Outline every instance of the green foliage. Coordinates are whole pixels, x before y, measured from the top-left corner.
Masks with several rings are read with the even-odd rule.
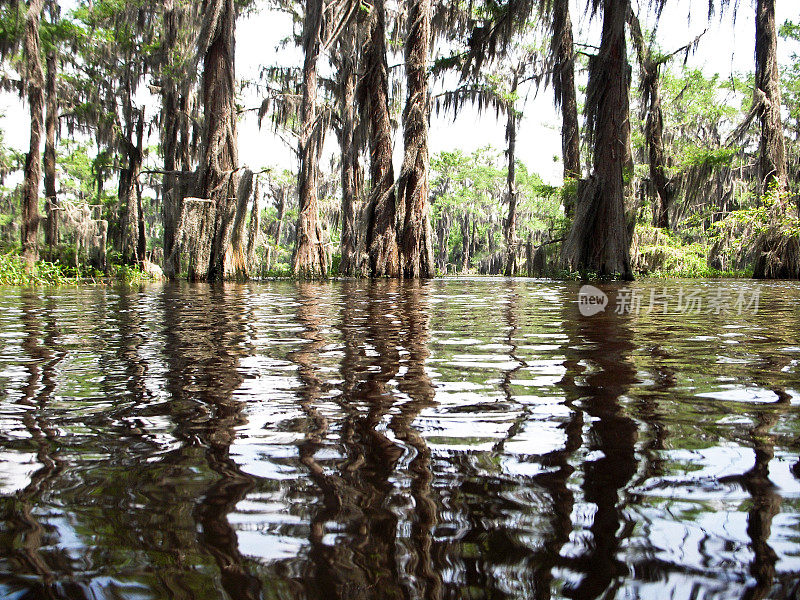
[[[521,234],[537,231],[557,232],[563,230],[567,225],[562,208],[562,199],[564,195],[564,187],[556,187],[545,184],[537,173],[529,172],[527,166],[523,163],[518,161],[516,165],[516,183],[518,194],[518,224]],[[567,181],[567,188],[577,184]],[[505,179],[507,170],[503,169],[502,174]]]
[[[755,235],[765,234],[777,225],[783,232],[786,237],[795,237],[800,238],[800,217],[783,209],[789,204],[789,192],[780,193],[776,186],[772,186],[762,197],[758,205],[748,208],[733,211],[722,220],[713,224],[708,233],[709,239],[713,244],[730,232],[745,230]],[[752,240],[739,235],[736,241],[739,250],[744,250],[745,245],[752,244]]]
[[[668,120],[665,126],[671,128],[679,128],[684,124],[688,125],[699,120],[721,120],[733,118],[738,112],[736,107],[727,102],[721,102],[721,94],[726,90],[732,91],[730,81],[722,80],[718,73],[708,77],[699,69],[683,67],[679,69],[669,69],[663,74],[662,86],[665,104],[676,108],[680,107],[682,111],[667,110],[665,116]],[[739,82],[739,88],[744,86]]]
[[[689,263],[678,262],[676,267],[671,269],[659,270],[639,275],[645,279],[734,279],[751,278],[753,274],[753,267],[742,270],[721,270],[711,267],[706,264],[701,264],[694,261],[689,261]]]
[[[473,251],[470,255],[470,266],[498,252],[504,247],[504,222],[507,217],[507,168],[502,164],[503,158],[500,152],[488,146],[467,154],[459,150],[436,154],[431,161],[432,218],[438,236],[444,236],[448,263],[459,267],[463,266],[464,234],[466,226]],[[562,189],[545,184],[539,175],[529,171],[525,164],[518,161],[515,166],[517,202],[517,236],[523,240],[535,232],[548,232],[550,238],[567,227],[561,205]],[[441,249],[441,239],[437,245]],[[437,251],[441,261],[441,252]]]
[[[460,150],[440,153],[431,158],[432,217],[434,223],[449,223],[449,227],[438,227],[440,234],[446,236],[445,244],[448,256],[448,262],[458,262],[464,242],[462,228],[464,220],[472,220],[479,216],[483,235],[488,222],[498,223],[501,219],[499,211],[504,187],[504,172],[499,166],[499,153],[489,146],[475,151],[470,155],[466,155]],[[494,242],[498,244],[502,233],[498,230],[494,232]]]
[[[76,24],[70,19],[57,18],[52,21],[47,19],[43,19],[40,24],[39,35],[43,53],[47,53],[51,51],[56,50],[64,44],[77,38],[80,34],[80,30]]]
[[[782,79],[781,83],[783,103],[788,113],[787,127],[793,130],[795,146],[800,132],[800,24],[787,20],[780,29],[780,35],[793,48],[789,65],[782,69]]]
[[[0,9],[0,54],[4,57],[15,52],[23,36],[25,21],[24,11],[25,7],[24,3],[4,3]]]
[[[709,259],[710,244],[706,242],[686,242],[674,234],[649,225],[637,225],[634,237],[634,254],[632,258],[637,276],[643,276],[653,278],[699,278],[744,277],[748,276],[753,272],[731,270],[723,271],[709,266]]]
[[[20,285],[24,286],[55,285],[66,283],[67,279],[63,266],[57,263],[41,262],[36,263],[32,269],[28,270],[24,261],[18,254],[0,254],[0,285]]]
[[[735,79],[723,80],[717,75],[707,77],[701,70],[685,68],[679,69],[669,69],[663,74],[662,85],[664,116],[664,129],[668,136],[670,161],[668,165],[671,176],[704,163],[712,168],[731,164],[739,149],[721,147],[722,132],[733,129],[741,119],[741,110],[735,104],[737,97],[742,104],[752,97],[752,86]],[[643,137],[640,145],[643,149]]]
[[[335,276],[339,274],[339,270],[341,261],[341,252],[334,252],[331,257],[331,263],[329,271],[329,276]],[[333,246],[338,248],[338,245]]]
[[[91,199],[96,201],[96,189],[97,167],[98,161],[103,161],[108,168],[110,157],[107,152],[101,153],[93,160],[89,155],[89,143],[76,141],[71,139],[62,139],[57,154],[57,162],[62,172],[59,181],[62,190],[68,194],[73,195],[78,199]]]
[[[31,271],[27,270],[24,260],[19,254],[19,248],[15,248],[10,252],[0,255],[0,285],[60,285],[82,281],[97,283],[105,283],[112,281],[135,283],[154,281],[154,276],[138,268],[119,263],[119,253],[113,252],[108,253],[108,272],[104,272],[82,264],[75,265],[74,247],[64,246],[47,255],[50,260],[43,260],[36,263]]]
[[[291,270],[291,266],[287,263],[283,263],[274,266],[260,275],[260,279],[292,279],[293,275]]]
[[[143,271],[137,267],[121,264],[123,265],[113,265],[111,269],[111,275],[116,279],[122,282],[129,283],[138,283],[151,281],[155,281],[155,278],[150,274]]]
[[[676,166],[677,170],[684,170],[688,168],[695,167],[705,166],[712,169],[724,166],[731,166],[738,152],[738,149],[726,147],[714,148],[688,145],[684,147],[683,154],[678,158]]]
[[[779,30],[779,35],[783,38],[787,40],[792,40],[800,42],[800,24],[794,22],[790,20],[786,20],[782,25]]]

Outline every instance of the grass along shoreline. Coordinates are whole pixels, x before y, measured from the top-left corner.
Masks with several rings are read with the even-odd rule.
[[[122,282],[133,283],[157,281],[154,277],[137,268],[124,265],[115,265],[110,268],[109,273],[105,273],[88,268],[77,271],[74,266],[68,266],[58,262],[38,261],[31,270],[27,269],[24,259],[19,254],[13,253],[0,254],[0,285],[7,286],[49,286]]]

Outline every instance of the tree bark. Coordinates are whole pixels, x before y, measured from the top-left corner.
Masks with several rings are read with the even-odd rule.
[[[136,173],[136,177],[134,181],[137,206],[137,251],[138,265],[142,270],[146,269],[144,264],[147,259],[146,252],[147,242],[144,213],[141,185],[138,180],[139,173],[141,172],[141,162],[140,160],[139,167]],[[141,142],[139,145],[139,157],[143,156]]]
[[[470,247],[470,256],[474,257],[478,251],[480,241],[477,232],[477,219],[473,213],[472,218],[471,226]]]
[[[245,227],[249,204],[252,196],[254,174],[248,169],[244,169],[241,176],[237,178],[238,185],[235,200],[235,208],[229,246],[225,255],[225,264],[224,268],[225,278],[240,281],[248,279],[251,264],[248,258],[246,245],[247,237]]]
[[[398,212],[403,220],[398,238],[402,276],[408,278],[431,278],[435,276],[435,268],[430,217],[429,190],[429,159],[428,136],[430,101],[427,66],[431,35],[431,0],[409,0],[409,29],[405,49],[405,59],[407,79],[407,98],[404,116],[404,159],[397,187]]]
[[[342,201],[340,259],[339,271],[341,275],[350,276],[356,275],[358,270],[356,221],[355,216],[355,205],[358,195],[358,146],[355,142],[356,119],[355,110],[356,87],[355,26],[351,25],[352,33],[348,31],[348,37],[343,44],[343,59],[340,76],[343,87],[341,102],[342,131],[341,136],[341,171]]]
[[[359,91],[362,118],[368,125],[371,189],[366,217],[367,223],[367,234],[366,245],[369,257],[371,275],[375,277],[387,276],[396,277],[400,275],[400,261],[396,230],[396,198],[394,184],[394,172],[392,162],[391,120],[388,101],[388,68],[386,56],[385,25],[385,9],[383,0],[375,0],[372,7],[364,51],[365,71]]]
[[[758,0],[756,10],[756,47],[755,102],[760,104],[761,133],[759,169],[765,197],[774,192],[774,203],[770,209],[770,222],[767,231],[761,234],[756,242],[757,254],[754,270],[754,278],[800,278],[800,243],[797,238],[785,225],[787,216],[791,206],[786,194],[788,183],[785,143],[781,115],[781,96],[777,54],[777,40],[775,14],[775,0]]]
[[[785,190],[788,184],[785,144],[781,114],[781,95],[777,51],[777,38],[775,8],[775,0],[758,0],[756,11],[756,88],[764,95],[760,112],[761,124],[760,159],[760,174],[764,192],[775,184],[781,192]]]
[[[669,180],[666,171],[665,151],[663,137],[663,117],[660,93],[660,76],[657,68],[648,77],[646,84],[649,88],[647,93],[650,98],[650,105],[647,113],[645,127],[645,135],[648,148],[649,170],[658,201],[654,211],[654,223],[656,227],[668,229],[670,225],[669,213],[671,205],[671,193]]]
[[[178,119],[179,113],[177,88],[175,80],[171,73],[172,64],[168,57],[177,42],[177,12],[173,0],[164,0],[164,46],[167,53],[163,60],[162,73],[162,148],[165,173],[162,182],[162,212],[164,267],[165,275],[171,279],[177,275],[176,268],[167,258],[172,255],[176,239],[178,222],[181,212],[182,199],[177,186],[174,173],[177,169],[178,155],[179,123]]]
[[[286,199],[287,189],[282,187],[281,190],[281,194],[278,206],[278,220],[276,234],[275,238],[276,248],[280,246],[282,237],[286,204]]]
[[[213,232],[208,265],[198,265],[194,275],[195,279],[222,280],[227,274],[225,257],[231,242],[231,227],[235,214],[238,185],[238,159],[236,114],[234,102],[235,86],[235,27],[236,15],[235,0],[204,0],[202,9],[205,19],[199,45],[203,58],[202,100],[205,120],[203,142],[202,162],[199,168],[198,195],[212,201],[215,207]]]
[[[554,78],[557,102],[560,104],[562,117],[562,150],[564,181],[577,180],[581,177],[580,137],[575,79],[574,43],[571,18],[569,7],[569,0],[555,0],[553,9],[554,31],[553,44],[556,45],[555,54],[557,66]],[[571,218],[574,212],[575,197],[574,193],[564,198],[565,214]]]
[[[504,272],[504,276],[514,276],[517,271],[517,235],[516,231],[517,221],[517,194],[515,172],[517,125],[517,114],[513,104],[507,107],[507,115],[506,138],[508,144],[507,151],[507,191],[508,213],[505,224],[506,258]],[[512,97],[516,95],[518,83],[518,76],[515,72],[510,93]]]
[[[590,60],[590,79],[587,91],[587,123],[594,148],[593,175],[581,188],[572,228],[564,246],[564,258],[573,269],[603,277],[632,278],[629,253],[630,235],[626,227],[625,206],[626,179],[630,179],[629,164],[631,153],[629,145],[630,135],[629,107],[630,71],[627,59],[625,24],[629,6],[627,0],[606,0],[603,4],[603,28],[599,54]]]
[[[253,187],[251,215],[248,228],[246,257],[249,265],[255,264],[257,250],[260,244],[261,230],[260,197],[261,199],[260,182],[259,178],[257,175],[253,182]]]
[[[216,218],[216,206],[212,200],[188,197],[182,202],[182,210],[177,231],[176,248],[180,248],[187,258],[187,276],[190,281],[199,281],[206,280],[208,276],[208,268]]]
[[[47,205],[45,232],[45,244],[51,249],[59,243],[59,228],[58,224],[59,216],[59,205],[56,187],[56,132],[58,116],[57,75],[56,52],[51,50],[46,57],[46,80],[45,85],[46,107],[45,129],[46,141],[43,161],[44,175],[44,186]]]
[[[534,251],[533,247],[532,234],[529,233],[529,236],[526,245],[525,249],[526,253],[526,271],[528,277],[534,277],[533,268]]]
[[[286,198],[287,190],[285,186],[280,186],[279,191],[279,196],[277,208],[277,223],[275,237],[275,250],[268,266],[268,271],[272,268],[277,258],[281,242],[284,220],[286,204]]]
[[[322,22],[323,0],[306,0],[306,10],[303,34],[304,56],[303,77],[303,95],[301,109],[299,195],[299,212],[297,226],[297,237],[292,267],[293,275],[304,278],[321,278],[326,276],[328,271],[328,262],[325,250],[322,228],[319,221],[317,180],[318,176],[318,163],[321,150],[321,130],[316,114],[318,68]]]
[[[470,215],[468,211],[465,211],[462,217],[461,227],[462,239],[462,264],[461,273],[467,273],[469,268],[470,248],[471,247],[470,240]]]
[[[437,259],[440,272],[447,275],[448,253],[448,240],[451,218],[449,213],[445,210],[440,213],[440,217],[437,226],[437,240],[438,244]]]
[[[631,9],[628,19],[633,43],[637,53],[641,74],[643,111],[645,115],[645,140],[648,152],[649,170],[654,195],[653,212],[653,225],[660,228],[669,228],[669,213],[671,202],[671,188],[666,169],[665,151],[663,137],[663,114],[661,100],[660,62],[652,56],[651,48],[647,47],[643,36],[638,18]]]
[[[29,270],[39,258],[38,234],[40,217],[38,207],[41,172],[41,142],[43,123],[44,97],[44,76],[40,55],[39,23],[44,0],[29,0],[24,33],[24,52],[26,64],[26,80],[31,119],[30,130],[30,149],[26,159],[22,192],[22,216],[21,239],[22,253]]]
[[[144,237],[144,220],[141,207],[141,202],[137,189],[137,184],[142,165],[144,121],[146,117],[142,109],[138,114],[138,118],[136,126],[136,146],[127,137],[120,142],[127,161],[126,167],[120,172],[118,197],[120,208],[122,212],[121,225],[121,241],[122,259],[125,264],[141,266],[145,258],[143,248],[146,241]],[[129,133],[134,133],[130,128]]]

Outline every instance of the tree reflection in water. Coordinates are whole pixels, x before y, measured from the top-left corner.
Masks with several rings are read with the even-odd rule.
[[[59,598],[58,574],[52,563],[65,564],[64,556],[47,551],[52,545],[52,531],[42,523],[41,514],[37,509],[50,491],[50,486],[63,470],[64,462],[57,449],[58,430],[47,417],[56,383],[56,367],[66,354],[59,344],[52,299],[43,302],[39,295],[31,291],[24,291],[21,298],[22,316],[25,332],[21,347],[26,357],[27,376],[19,403],[23,409],[22,421],[30,440],[30,450],[35,452],[36,460],[41,466],[30,475],[30,482],[12,498],[7,497],[0,499],[0,520],[10,526],[0,534],[0,553],[10,564],[17,577],[1,577],[14,587],[24,587],[25,575],[37,577],[32,592],[42,598]],[[47,315],[43,333],[40,317],[43,313]]]
[[[567,484],[574,471],[571,460],[582,445],[583,412],[574,404],[579,397],[574,381],[574,371],[577,361],[569,357],[565,364],[565,373],[558,385],[564,390],[564,404],[567,415],[559,425],[563,432],[564,445],[531,459],[541,463],[543,471],[532,476],[525,483],[549,500],[549,526],[543,531],[540,549],[533,548],[526,551],[525,565],[528,570],[523,579],[530,579],[532,597],[536,599],[547,599],[552,598],[556,567],[562,562],[561,551],[568,542],[572,527],[572,513],[574,506],[574,495]],[[503,315],[507,334],[505,342],[509,349],[509,357],[513,366],[504,372],[500,382],[505,400],[510,406],[516,401],[513,389],[513,379],[523,367],[529,367],[528,362],[519,356],[519,297],[518,284],[509,279],[504,300],[505,308]],[[493,452],[503,455],[507,442],[520,433],[531,416],[528,404],[523,406],[519,415],[510,426],[504,438],[494,445]]]
[[[754,416],[755,425],[747,432],[755,454],[755,462],[751,469],[740,475],[721,478],[722,483],[735,482],[742,486],[752,497],[752,506],[748,513],[747,530],[753,557],[749,570],[755,582],[748,586],[741,597],[746,600],[759,600],[770,597],[775,582],[777,555],[769,543],[771,533],[772,521],[779,512],[783,500],[770,478],[770,463],[775,458],[773,430],[781,415],[790,407],[790,396],[782,389],[774,389],[778,399],[757,412]]]
[[[714,347],[699,333],[729,334],[721,322],[674,322],[645,315],[580,317],[567,286],[514,281],[417,283],[380,280],[238,286],[99,287],[46,294],[27,292],[2,300],[10,310],[0,313],[0,459],[4,468],[0,500],[0,595],[24,598],[163,598],[408,599],[666,597],[763,598],[796,596],[796,502],[800,487],[791,475],[796,435],[795,342],[798,324],[780,297],[763,305],[777,324],[770,336],[748,341],[749,321],[737,323],[741,344]]]
[[[635,452],[638,435],[637,425],[622,404],[622,397],[636,381],[636,370],[630,358],[634,345],[626,316],[621,316],[610,310],[591,317],[581,316],[573,304],[564,322],[569,338],[567,356],[572,368],[585,370],[572,391],[578,398],[576,402],[592,419],[587,435],[586,450],[590,452],[583,464],[583,500],[594,505],[592,523],[583,534],[592,536],[582,541],[583,551],[575,557],[565,561],[569,568],[581,574],[579,580],[566,586],[564,593],[569,598],[590,599],[613,594],[609,589],[618,586],[629,569],[618,557],[622,540],[631,533],[633,524],[626,519],[620,494],[635,475],[638,465]]]
[[[386,598],[407,598],[413,589],[424,590],[424,597],[437,598],[438,578],[431,566],[431,528],[435,520],[435,504],[428,497],[431,479],[430,454],[421,436],[411,425],[421,409],[431,405],[434,390],[425,373],[427,319],[424,315],[424,287],[393,281],[368,283],[344,282],[340,325],[343,350],[341,365],[342,393],[333,397],[339,410],[337,426],[343,456],[332,471],[324,469],[314,457],[330,434],[331,424],[318,405],[324,384],[315,370],[319,351],[329,343],[321,331],[329,325],[320,320],[318,284],[301,285],[297,317],[304,329],[300,335],[307,343],[289,356],[299,367],[301,408],[307,419],[306,438],[299,446],[300,460],[323,495],[322,502],[311,520],[309,557],[314,565],[313,586],[308,589],[314,597],[371,598],[377,593]],[[399,523],[395,508],[399,491],[394,483],[400,463],[404,456],[412,456],[407,465],[411,481],[409,493],[414,505],[410,551],[413,557],[397,556]],[[336,523],[335,531],[344,532],[332,545],[324,543],[328,523]],[[408,576],[401,575],[401,561],[409,571]],[[402,403],[398,392],[409,396]],[[406,367],[404,375],[399,376],[401,365]]]
[[[204,489],[192,513],[198,527],[198,544],[212,556],[218,568],[221,586],[230,597],[247,599],[260,597],[260,579],[250,571],[252,566],[240,552],[237,533],[229,521],[229,514],[254,486],[254,479],[243,472],[229,454],[236,435],[236,428],[247,421],[242,413],[246,402],[235,397],[235,392],[243,381],[238,369],[239,360],[249,353],[246,336],[245,288],[238,286],[205,287],[196,285],[194,300],[202,309],[182,310],[181,303],[169,301],[169,296],[165,297],[165,349],[169,367],[165,377],[176,412],[171,415],[177,424],[175,435],[185,446],[195,446],[201,448],[208,468],[216,477]]]
[[[406,452],[412,457],[407,466],[410,480],[410,495],[413,501],[413,508],[411,516],[411,558],[408,567],[412,597],[438,600],[442,595],[441,575],[434,564],[433,545],[433,530],[438,521],[437,508],[433,495],[433,485],[434,475],[432,471],[431,452],[424,438],[413,425],[421,411],[436,406],[434,386],[426,371],[426,361],[428,357],[430,306],[428,299],[429,286],[417,281],[403,282],[401,289],[400,312],[402,327],[401,343],[405,351],[403,363],[406,369],[398,384],[398,389],[408,396],[408,400],[402,403],[389,426],[399,440],[406,444]]]

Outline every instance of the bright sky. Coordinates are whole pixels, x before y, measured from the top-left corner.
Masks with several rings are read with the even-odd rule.
[[[725,75],[753,70],[754,54],[754,0],[742,0],[733,26],[731,13],[707,23],[707,1],[676,0],[667,4],[662,16],[658,36],[663,50],[670,51],[686,44],[708,27],[696,54],[689,59],[690,66],[700,66],[707,74],[718,73]],[[537,94],[528,89],[516,155],[549,183],[556,185],[561,182],[561,164],[560,117],[553,104],[551,90],[543,89]],[[263,64],[301,64],[301,54],[290,47],[276,50],[277,42],[288,33],[290,25],[286,17],[264,11],[240,20],[237,31],[237,75],[241,78],[255,78]],[[502,151],[504,145],[504,122],[498,122],[492,113],[479,116],[475,110],[464,109],[455,122],[448,116],[432,117],[430,141],[432,153],[459,148],[467,152],[489,144]],[[240,161],[254,169],[270,166],[295,170],[297,166],[293,154],[269,129],[258,130],[255,114],[247,113],[239,125]],[[20,150],[26,149],[29,142],[27,110],[14,95],[0,94],[0,122],[6,143]],[[599,19],[591,20],[584,12],[585,0],[572,0],[573,19],[576,40],[596,45],[599,41]],[[777,0],[777,20],[779,24],[788,19],[800,20],[800,4],[795,0]],[[398,131],[395,141],[395,158],[398,169],[402,156],[402,132]],[[330,134],[326,146],[326,153],[335,152],[336,137]],[[243,102],[246,107],[258,106],[258,98],[244,97]],[[789,48],[780,45],[779,52],[783,60],[789,57]],[[646,27],[653,22],[652,17],[642,19]],[[390,65],[400,61],[402,57],[389,58]],[[62,2],[63,7],[73,2]]]

